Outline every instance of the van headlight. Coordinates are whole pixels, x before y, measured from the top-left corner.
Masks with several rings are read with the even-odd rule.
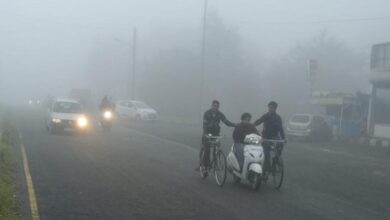
[[[58,124],[56,123],[61,123],[61,119],[56,118],[52,118],[52,122]]]
[[[83,117],[78,118],[77,120],[77,124],[79,127],[83,127],[82,128],[87,126],[88,125],[88,121],[86,117],[83,116]]]

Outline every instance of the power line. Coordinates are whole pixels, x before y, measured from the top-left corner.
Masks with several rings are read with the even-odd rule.
[[[275,21],[261,22],[258,24],[275,25],[287,25],[316,24],[336,23],[350,23],[365,22],[380,21],[389,20],[390,22],[390,16],[385,16],[381,17],[377,17],[357,18],[337,19],[332,20],[328,20],[300,21]]]

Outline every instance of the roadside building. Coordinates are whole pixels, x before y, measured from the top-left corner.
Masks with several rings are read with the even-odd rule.
[[[367,128],[367,132],[370,137],[375,138],[386,141],[390,139],[390,42],[388,43],[377,44],[372,47],[371,56],[371,71],[370,76],[371,90],[369,107]]]

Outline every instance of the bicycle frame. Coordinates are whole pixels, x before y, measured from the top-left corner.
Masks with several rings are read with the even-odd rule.
[[[208,145],[209,143],[210,151],[212,150],[212,158],[210,158],[210,165],[213,166],[216,161],[216,157],[217,149],[221,148],[220,147],[220,139],[224,138],[221,136],[206,136],[207,142]]]
[[[220,139],[223,137],[207,135],[209,136],[204,137],[206,138],[206,143],[209,150],[212,150],[212,158],[209,158],[209,166],[207,167],[201,165],[200,168],[201,176],[204,180],[207,177],[208,173],[211,169],[214,169],[214,176],[218,185],[221,187],[224,185],[226,178],[226,158],[221,149],[220,148]],[[222,155],[223,168],[222,173],[222,177],[216,172],[220,171],[220,165],[219,163],[220,161]],[[205,149],[203,146],[201,153],[201,164],[203,160],[204,162],[205,153]],[[210,155],[207,156],[210,157]]]

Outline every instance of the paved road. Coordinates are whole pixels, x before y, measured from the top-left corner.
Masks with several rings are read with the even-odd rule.
[[[284,152],[286,168],[286,178],[281,192],[266,186],[258,193],[251,191],[247,185],[236,185],[229,179],[224,188],[219,188],[211,178],[204,181],[199,178],[198,173],[193,171],[197,163],[197,153],[199,146],[199,128],[163,123],[146,124],[121,122],[109,133],[104,133],[97,129],[86,136],[62,135],[51,135],[46,132],[43,125],[43,116],[41,112],[15,110],[11,115],[23,137],[35,189],[40,216],[42,220],[49,219],[390,219],[390,163],[388,151],[384,150],[373,152],[358,148],[340,147],[330,143],[318,144],[290,143]],[[225,146],[229,145],[229,137],[225,137]],[[29,220],[27,211],[24,218]],[[229,129],[223,128],[229,133]]]

